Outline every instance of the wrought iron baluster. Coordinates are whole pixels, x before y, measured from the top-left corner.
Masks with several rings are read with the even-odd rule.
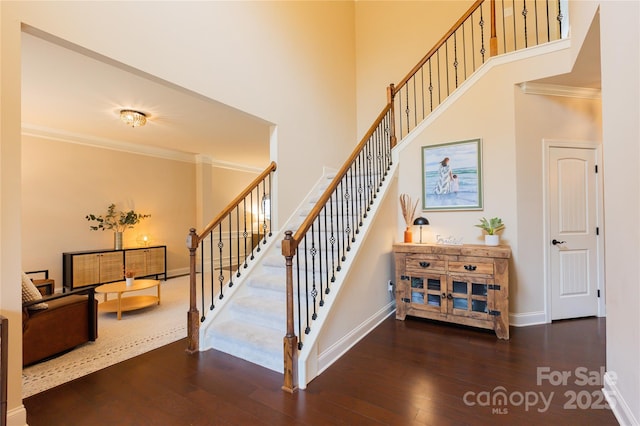
[[[261,198],[259,210],[261,210],[263,214],[262,213],[263,219],[262,227],[263,233],[263,246],[267,241],[267,219],[266,200],[267,196],[266,189],[266,183],[263,179],[262,184],[263,189],[262,192],[262,198]]]
[[[562,37],[562,22],[564,17],[562,13],[561,6],[561,2],[562,1],[558,0],[558,11],[557,20],[559,25],[558,29],[559,27],[558,39],[561,39]]]
[[[329,242],[331,245],[331,265],[332,273],[331,282],[335,282],[336,262],[336,246],[335,248],[336,240],[334,230],[334,221],[337,217],[337,215],[334,215],[334,191],[329,198],[330,212],[330,233]],[[337,251],[339,254],[339,245]]]
[[[205,309],[205,284],[204,261],[204,243],[200,247],[200,260],[201,266],[200,264],[201,276],[201,296],[202,294],[201,301],[201,315],[200,322],[204,321],[206,317],[205,314],[206,310]]]
[[[253,210],[254,203],[253,202],[253,190],[252,190],[249,195],[250,200],[249,205],[250,203],[251,213],[251,221],[250,225],[251,231],[251,253],[250,260],[254,260],[255,256],[254,249],[255,251],[255,246],[253,242],[254,229]]]
[[[295,253],[296,263],[296,273],[297,293],[298,323],[298,334],[300,337],[298,341],[298,349],[301,350],[303,346],[302,339],[302,333],[301,335],[302,327],[302,310],[301,291],[300,268],[300,250],[296,249]]]
[[[342,181],[345,184],[346,188],[344,195],[343,202],[345,206],[346,211],[346,215],[345,220],[347,225],[344,231],[346,239],[346,250],[347,252],[351,250],[351,240],[350,236],[352,231],[350,224],[350,204],[349,200],[351,196],[349,191],[347,174],[345,175]]]
[[[524,24],[524,38],[525,48],[528,47],[528,43],[527,26],[527,17],[528,11],[526,5],[526,0],[524,0],[523,3],[523,9],[522,13]]]
[[[454,59],[453,66],[454,64],[455,82],[455,86],[457,89],[458,85],[458,68],[457,47],[457,31],[453,33],[454,54]]]
[[[273,193],[272,190],[272,185],[271,174],[268,175],[269,183],[269,205],[268,203],[269,211],[269,237],[273,236],[272,235],[272,222],[273,218],[272,214],[273,204],[274,204],[272,198],[271,198]]]
[[[305,334],[309,334],[310,330],[309,305],[309,295],[308,268],[308,259],[307,252],[308,254],[307,241],[307,237],[305,234],[304,241],[304,273],[303,273],[305,281],[305,289],[306,311],[306,321]]]
[[[466,82],[467,76],[467,68],[466,47],[466,40],[465,27],[466,23],[465,22],[462,26],[463,49],[463,53],[464,73],[464,78]]]
[[[324,243],[325,251],[324,249],[325,259],[325,284],[326,282],[325,294],[329,293],[329,247],[328,235],[327,216],[327,207],[326,204],[323,210],[324,216]]]
[[[422,119],[423,121],[426,116],[425,107],[425,101],[424,88],[425,90],[424,81],[424,67],[423,65],[420,69],[421,83],[421,88],[420,92],[421,96],[422,115]]]
[[[211,293],[211,301],[210,310],[213,310],[215,307],[215,285],[214,280],[215,274],[214,251],[214,231],[213,229],[209,235],[209,253],[210,257],[209,261],[210,269]]]
[[[547,42],[551,42],[550,31],[551,26],[550,21],[550,17],[549,19],[550,13],[549,4],[549,0],[547,0],[546,3],[546,20],[547,26],[546,24],[547,32]]]
[[[339,184],[340,190],[340,209],[341,227],[340,238],[342,242],[342,255],[341,259],[343,263],[346,259],[346,253],[345,230],[345,226],[344,209],[345,211],[344,202],[344,180],[341,180]]]
[[[416,78],[415,76],[411,78],[413,84],[414,112],[414,120],[413,127],[417,126],[418,121],[417,116],[417,91],[416,82]]]
[[[470,19],[471,31],[471,40],[472,44],[471,48],[472,52],[472,58],[473,70],[477,69],[476,68],[475,55],[476,50],[475,49],[475,41],[476,37],[475,32],[474,18],[475,12],[471,15]]]
[[[406,108],[407,128],[407,135],[410,131],[409,114],[410,114],[409,101],[409,88],[408,84],[405,84],[406,96]]]
[[[485,54],[486,50],[484,44],[484,22],[482,10],[482,6],[480,9],[480,22],[479,22],[481,34],[481,48],[480,52],[482,57],[482,63],[486,62],[485,61]]]
[[[397,114],[399,122],[398,128],[400,131],[400,137],[402,140],[403,134],[403,129],[402,118],[403,114],[401,113],[402,111],[402,93],[403,92],[399,91],[396,97],[398,101],[398,109],[397,109],[399,113]]]
[[[440,52],[439,48],[436,52],[437,68],[437,76],[438,96],[438,105],[440,105],[442,101],[441,88],[441,81],[440,72],[441,68],[440,59]]]
[[[515,0],[512,0],[512,9],[514,16],[512,17],[513,25],[513,38],[514,46],[513,51],[517,51],[517,40],[516,21],[515,13],[516,9],[515,4]]]
[[[247,268],[248,266],[247,260],[248,256],[247,241],[248,236],[247,227],[247,219],[246,200],[246,196],[243,200],[243,215],[244,229],[243,233],[244,239],[244,268]]]
[[[540,44],[539,43],[539,28],[538,15],[538,11],[537,0],[534,0],[534,13],[535,27],[536,41],[536,45]]]
[[[240,265],[241,265],[240,244],[240,210],[238,206],[235,207],[236,215],[236,229],[235,234],[237,253],[237,262],[236,277],[240,278],[241,274],[241,270]]]
[[[433,109],[433,90],[432,69],[432,62],[430,57],[428,61],[429,65],[429,83],[430,103],[430,110],[432,113]]]
[[[218,242],[219,256],[219,272],[218,276],[219,286],[220,290],[219,299],[223,299],[223,289],[224,275],[223,270],[224,272],[223,265],[223,252],[224,244],[222,234],[222,226],[218,226],[219,234]]]
[[[449,71],[449,65],[448,48],[449,40],[448,38],[444,45],[445,49],[445,64],[446,70],[445,68],[446,74],[446,80],[447,96],[449,96],[451,92],[450,92]]]
[[[228,266],[229,270],[229,287],[233,287],[233,269],[232,269],[234,264],[233,261],[233,256],[232,237],[233,239],[232,230],[232,216],[230,211],[228,218],[229,222],[228,226],[229,236],[229,262]],[[221,293],[222,295],[222,290]]]

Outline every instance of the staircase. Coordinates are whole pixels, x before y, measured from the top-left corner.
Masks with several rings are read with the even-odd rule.
[[[195,281],[196,265],[192,259],[192,297],[189,314],[190,350],[214,348],[284,374],[284,390],[292,392],[306,384],[375,326],[376,322],[390,313],[387,303],[378,281],[391,276],[388,243],[394,238],[380,238],[373,256],[382,260],[387,270],[370,275],[366,284],[347,279],[352,267],[366,275],[366,269],[376,269],[375,265],[364,265],[357,256],[378,208],[386,212],[383,229],[395,220],[391,205],[397,210],[397,198],[382,203],[397,166],[392,160],[392,151],[398,140],[410,139],[436,110],[441,111],[462,86],[472,84],[472,78],[489,57],[515,51],[561,38],[566,20],[558,0],[524,3],[516,30],[516,14],[503,3],[500,10],[494,0],[477,0],[468,10],[397,86],[387,88],[388,102],[370,129],[339,171],[322,179],[283,230],[295,230],[276,235],[266,244],[260,258],[244,272],[243,276],[227,287],[224,300],[203,322],[198,335]],[[363,293],[377,300],[355,319],[349,313]],[[201,240],[192,229],[190,244],[192,258]],[[327,322],[330,336],[320,345],[317,340]],[[347,286],[349,297],[336,297]]]
[[[267,245],[258,262],[245,276],[242,282],[235,283],[238,287],[228,302],[222,306],[216,316],[211,316],[201,327],[201,350],[212,348],[238,357],[278,372],[283,373],[283,360],[282,339],[285,334],[286,316],[286,292],[285,265],[281,250],[284,235],[274,235],[271,244]],[[297,229],[335,176],[332,172],[323,176],[283,229]]]

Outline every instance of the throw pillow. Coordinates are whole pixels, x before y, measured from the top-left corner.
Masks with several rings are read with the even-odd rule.
[[[22,273],[22,302],[24,303],[42,299],[42,295],[29,277],[26,273]],[[28,309],[36,310],[47,309],[48,305],[44,302],[29,306]]]

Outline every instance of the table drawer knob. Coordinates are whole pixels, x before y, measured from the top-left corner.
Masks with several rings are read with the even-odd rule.
[[[464,265],[464,269],[468,271],[474,271],[478,268],[474,265]]]
[[[428,268],[430,265],[430,263],[428,262],[423,261],[419,262],[419,265],[424,268]]]

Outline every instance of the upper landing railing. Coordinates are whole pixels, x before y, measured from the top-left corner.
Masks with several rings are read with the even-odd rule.
[[[394,103],[395,119],[394,124],[400,140],[419,124],[490,57],[519,50],[560,39],[567,26],[566,9],[568,3],[563,0],[478,0],[470,8],[398,84],[390,86],[390,97]]]
[[[322,314],[322,307],[330,296],[332,285],[347,259],[353,245],[360,236],[360,231],[391,165],[391,151],[398,139],[402,139],[419,124],[491,56],[502,54],[560,39],[566,24],[566,0],[478,0],[468,10],[409,73],[401,82],[388,88],[388,103],[299,228],[295,232],[287,231],[281,246],[286,265],[287,315],[284,342],[284,391],[293,392],[297,387],[297,356],[316,319]]]

